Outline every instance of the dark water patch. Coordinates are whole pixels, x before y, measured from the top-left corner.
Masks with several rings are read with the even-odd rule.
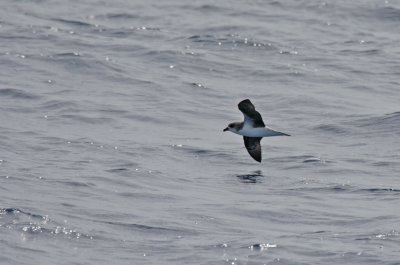
[[[210,42],[215,42],[215,36],[211,35],[201,35],[203,36],[197,35],[193,35],[187,38],[193,42],[205,43]]]
[[[170,125],[170,121],[164,117],[157,115],[138,114],[138,113],[133,114],[129,112],[129,114],[123,115],[123,117],[129,120],[140,121],[140,122],[157,124],[160,125]],[[187,122],[176,117],[174,120],[175,122],[179,122],[179,124],[186,124]]]
[[[396,134],[400,134],[400,112],[395,112],[389,114],[356,120],[351,122],[350,124],[357,127],[367,129],[374,132],[386,132]]]
[[[334,134],[343,134],[348,133],[348,130],[343,127],[339,125],[333,124],[322,124],[312,128],[318,131],[321,131]]]
[[[0,208],[0,215],[7,215],[7,218],[0,218],[0,227],[6,227],[11,230],[22,231],[26,235],[33,235],[50,236],[61,235],[66,236],[69,238],[77,238],[75,239],[83,238],[92,239],[92,237],[86,234],[81,233],[74,229],[70,229],[61,225],[57,225],[55,221],[52,221],[49,217],[25,211],[18,208]]]
[[[14,214],[22,212],[22,211],[16,208],[3,208],[1,209],[0,210],[0,214]]]
[[[66,114],[65,114],[58,116],[64,119],[67,119],[72,121],[77,122],[88,124],[106,124],[114,122],[114,119],[110,118],[102,117],[90,117],[82,115]]]
[[[18,208],[1,208],[0,210],[0,214],[8,214],[19,215],[23,215],[38,219],[45,219],[48,217],[24,211]]]
[[[182,150],[187,153],[196,156],[194,157],[209,158],[228,159],[229,159],[233,158],[229,152],[217,151],[209,149],[204,149],[202,148],[185,145],[177,145],[172,147],[177,149],[178,150]]]
[[[392,230],[388,232],[383,232],[379,233],[369,234],[364,236],[360,236],[354,239],[360,241],[381,240],[387,240],[392,239],[392,240],[396,239],[400,237],[400,233],[396,230]]]
[[[262,182],[262,180],[265,176],[262,173],[262,171],[258,170],[251,173],[247,174],[245,174],[237,175],[236,177],[238,178],[240,182],[245,183],[253,184]]]
[[[222,12],[227,9],[220,6],[219,6],[212,4],[201,4],[199,5],[194,6],[192,5],[182,5],[181,8],[185,10],[193,10],[201,12]]]
[[[70,186],[76,188],[91,188],[96,186],[96,184],[89,182],[76,181],[66,180],[49,180],[49,182],[53,182],[62,184],[68,186]]]
[[[212,44],[218,46],[242,47],[260,48],[264,48],[268,50],[278,50],[286,54],[286,50],[278,49],[273,43],[255,40],[245,37],[240,36],[236,34],[229,34],[220,36],[214,35],[204,34],[206,35],[193,35],[188,38],[191,42],[201,44]],[[294,54],[294,52],[288,49],[287,54]]]
[[[56,58],[57,57],[79,57],[83,56],[79,53],[77,52],[65,52],[63,53],[58,53],[51,56]]]
[[[359,158],[349,158],[345,160],[347,161],[345,162],[354,163],[361,164],[365,164],[369,162],[370,160]],[[345,147],[352,147],[357,146],[359,145],[350,145],[348,146]]]
[[[95,111],[101,113],[112,114],[121,115],[130,113],[130,111],[125,110],[121,109],[117,109],[113,106],[111,106],[105,105]]]
[[[129,37],[134,34],[137,34],[137,32],[135,29],[131,28],[120,28],[116,29],[104,29],[102,33],[104,35],[116,37],[120,38]]]
[[[64,203],[66,202],[62,203],[61,204],[61,205],[67,207],[72,208],[76,208],[76,205],[69,203]]]
[[[115,226],[131,229],[148,233],[148,232],[153,233],[163,233],[163,234],[167,233],[171,233],[175,235],[183,233],[183,232],[188,233],[189,231],[183,229],[167,228],[168,227],[153,226],[141,224],[133,223],[127,223],[112,221],[96,221],[103,223]]]
[[[351,186],[347,185],[343,185],[333,184],[335,185],[319,186],[303,186],[295,188],[289,188],[288,190],[298,191],[317,192],[315,193],[324,192],[331,192],[335,193],[342,192],[349,192],[353,190],[354,188]],[[303,185],[305,184],[304,181],[301,181],[302,186]]]
[[[136,199],[145,200],[148,202],[161,203],[168,203],[179,202],[179,199],[175,196],[149,192],[131,192],[127,191],[129,192],[120,192],[116,193],[120,196],[123,197],[128,200]],[[138,185],[137,189],[143,189],[143,187]]]
[[[94,27],[95,25],[90,24],[90,23],[77,20],[66,19],[60,18],[53,18],[52,20],[54,21],[63,23],[69,25],[81,27]]]
[[[94,17],[99,18],[116,19],[136,19],[140,18],[140,16],[136,14],[128,13],[124,13],[124,12],[122,13],[111,13],[103,15],[97,15]]]
[[[6,41],[8,40],[21,41],[31,41],[36,39],[37,38],[25,35],[16,35],[15,33],[12,35],[2,33],[4,34],[0,34],[0,39],[2,39]]]
[[[341,42],[347,46],[358,45],[364,45],[377,44],[377,42],[375,41],[370,40],[366,40],[362,39],[363,40],[357,39],[352,39]],[[374,36],[372,35],[366,35],[362,36],[365,37],[371,38]],[[338,43],[336,42],[334,42],[329,44],[334,45]]]
[[[26,99],[31,100],[38,99],[41,97],[39,96],[34,94],[20,89],[6,88],[2,88],[4,89],[0,89],[0,97],[6,97],[18,99]]]
[[[370,15],[382,21],[397,22],[399,22],[400,20],[400,9],[392,6],[386,6],[384,7],[379,7],[375,9],[370,10]]]
[[[356,193],[366,193],[383,194],[387,194],[400,195],[400,189],[390,188],[367,188],[363,189],[357,189],[353,191]]]
[[[308,232],[301,234],[304,235],[310,235],[319,234],[323,234],[330,233],[330,231],[320,230],[316,231]]]
[[[114,173],[122,172],[130,170],[127,168],[115,168],[113,169],[106,170],[107,172]]]
[[[348,86],[349,88],[357,91],[364,92],[364,93],[368,91],[368,92],[372,92],[376,90],[372,87],[365,84],[359,85],[361,84],[358,84],[354,85]]]
[[[121,177],[131,178],[133,176],[138,176],[136,175],[141,174],[143,173],[139,170],[140,169],[134,166],[136,165],[131,165],[133,166],[121,166],[105,170],[105,171],[114,175],[117,175]],[[156,173],[152,171],[151,171],[151,173]],[[121,178],[120,181],[122,181]]]
[[[383,50],[375,49],[344,49],[339,52],[345,55],[351,55],[349,54],[356,55],[366,55],[364,56],[373,55],[377,55],[381,53],[382,51]],[[360,71],[360,73],[370,73],[372,72]],[[357,71],[352,71],[353,73],[357,73]]]
[[[379,161],[381,162],[376,162],[372,163],[373,166],[380,167],[385,167],[398,166],[400,165],[400,161],[392,162],[393,161],[388,162],[390,161]]]
[[[60,66],[71,72],[76,73],[80,75],[86,75],[88,74],[95,75],[97,79],[111,80],[112,79],[118,81],[121,79],[125,79],[130,78],[123,74],[127,71],[122,66],[117,64],[112,61],[106,56],[95,56],[91,53],[66,52],[67,53],[60,53],[44,56],[46,63],[51,62]]]
[[[93,237],[88,234],[86,234],[82,233],[75,229],[71,229],[67,227],[63,226],[59,226],[47,228],[45,224],[34,224],[30,223],[25,225],[21,224],[19,224],[23,226],[21,230],[26,234],[34,235],[49,236],[60,236],[65,237],[69,239],[82,239],[80,238],[89,239],[93,239]]]
[[[41,104],[41,108],[48,110],[56,110],[68,108],[72,109],[76,109],[77,108],[77,104],[76,103],[72,101],[58,100],[51,100]]]
[[[300,162],[304,164],[321,164],[332,163],[332,161],[326,160],[323,159],[315,156],[309,155],[300,155],[296,156],[291,156],[273,157],[268,159],[273,162],[278,163],[286,164],[296,162]],[[292,165],[290,167],[301,167],[304,165],[296,165],[292,166]]]
[[[177,50],[145,50],[141,55],[141,56],[146,57],[148,57],[148,59],[152,59],[154,61],[158,63],[161,61],[169,62],[172,61],[176,61],[176,57],[180,55],[184,55],[184,52]]]
[[[304,191],[316,193],[322,193],[326,192],[339,193],[358,194],[369,195],[389,195],[396,196],[400,195],[400,191],[399,189],[391,188],[361,188],[349,185],[343,185],[333,184],[335,185],[321,186],[316,186],[312,187],[304,186],[296,188],[291,188],[287,190],[300,191]]]
[[[309,158],[308,158],[304,160],[303,159],[303,163],[324,163],[324,161],[319,158],[315,157],[311,157]]]
[[[257,243],[255,244],[254,244],[248,247],[250,250],[255,251],[265,251],[271,248],[276,248],[277,246],[276,244],[262,243]]]
[[[87,54],[83,55],[77,52],[68,52],[64,53],[60,53],[47,56],[44,60],[51,63],[56,64],[61,67],[65,68],[65,69],[74,73],[81,74],[83,75],[89,73],[98,73],[99,69],[102,65],[100,61],[94,60],[91,56]],[[95,64],[98,62],[100,64]]]
[[[199,87],[203,87],[203,85],[199,83],[191,83],[192,86]]]
[[[110,36],[120,38],[127,38],[133,36],[139,36],[154,37],[155,32],[161,32],[161,28],[157,27],[139,26],[135,27],[131,27],[109,28],[105,28],[101,29],[101,34],[104,36]],[[128,49],[132,50],[132,47],[126,47],[122,49]],[[154,33],[149,33],[152,32]]]

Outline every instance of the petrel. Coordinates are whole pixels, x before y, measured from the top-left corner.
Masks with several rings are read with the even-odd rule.
[[[290,135],[280,132],[274,130],[268,127],[266,127],[259,112],[255,110],[254,106],[249,99],[245,99],[238,104],[239,110],[243,113],[244,117],[244,122],[237,122],[231,123],[222,131],[230,131],[237,134],[242,135],[244,140],[244,144],[248,152],[252,158],[261,163],[262,156],[261,151],[261,147],[260,142],[263,137],[280,136],[290,136]]]

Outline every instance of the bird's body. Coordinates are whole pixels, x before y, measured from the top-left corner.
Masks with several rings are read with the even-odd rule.
[[[256,111],[254,106],[249,99],[247,99],[242,101],[238,104],[239,110],[243,113],[244,117],[244,122],[239,122],[231,123],[222,131],[229,131],[243,136],[245,146],[252,158],[261,163],[261,147],[260,142],[263,137],[280,136],[284,135],[289,136],[290,135],[280,132],[276,131],[268,127],[266,127],[264,123],[260,114]]]
[[[232,131],[232,132],[243,136],[252,137],[268,137],[272,136],[285,135],[280,132],[278,132],[270,128],[266,127],[252,127],[250,123],[248,122],[243,122],[243,125],[241,129],[237,131]]]

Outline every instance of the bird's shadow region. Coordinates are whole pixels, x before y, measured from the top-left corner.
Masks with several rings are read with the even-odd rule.
[[[238,175],[236,176],[240,182],[248,184],[251,184],[260,183],[265,176],[263,175],[261,170],[256,170],[258,171],[254,171],[248,174],[244,174]]]

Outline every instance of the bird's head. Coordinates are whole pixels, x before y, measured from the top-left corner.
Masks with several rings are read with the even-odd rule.
[[[236,133],[237,131],[237,127],[235,123],[231,123],[222,131],[226,132],[224,131],[230,131]]]

